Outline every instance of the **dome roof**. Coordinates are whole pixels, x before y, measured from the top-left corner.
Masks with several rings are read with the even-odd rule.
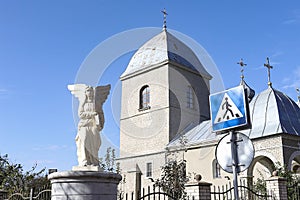
[[[166,62],[173,62],[178,64],[182,67],[198,72],[203,76],[211,80],[211,76],[205,69],[193,51],[186,45],[170,33],[164,30],[152,38],[139,48],[133,56],[130,61],[125,72],[120,76],[123,78],[128,75],[153,67],[157,66]]]
[[[289,97],[285,94],[270,87],[268,89],[262,92],[254,98],[250,104],[250,108],[252,127],[251,129],[242,131],[251,138],[256,138],[260,137],[267,136],[279,133],[286,133],[300,136],[300,109],[296,103]]]
[[[283,133],[295,135],[300,135],[300,109],[297,104],[289,97],[285,94],[270,87],[266,90],[265,90],[253,98],[249,106],[251,120],[252,124],[252,128],[246,130],[240,131],[248,136],[252,139],[267,136]],[[216,141],[221,137],[212,131],[211,120],[207,120],[196,126],[192,129],[183,134],[187,141],[187,146],[197,145],[201,143],[206,143],[210,141]],[[175,148],[181,145],[180,140],[180,136],[176,136],[168,145],[168,148]]]

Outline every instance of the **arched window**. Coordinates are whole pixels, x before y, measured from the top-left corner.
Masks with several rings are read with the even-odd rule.
[[[149,109],[150,107],[150,89],[148,85],[144,86],[143,86],[140,91],[140,102],[139,109],[142,110]]]
[[[213,177],[216,178],[221,178],[221,168],[219,164],[216,159],[214,159],[212,164],[213,166],[212,165],[213,169]]]

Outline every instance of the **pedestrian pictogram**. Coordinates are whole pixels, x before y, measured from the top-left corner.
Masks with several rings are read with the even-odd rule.
[[[218,132],[226,130],[250,125],[248,118],[248,101],[246,101],[246,97],[245,92],[243,86],[239,86],[222,92],[210,95],[210,101],[211,115],[212,127],[213,131]]]
[[[221,103],[221,105],[217,113],[217,115],[215,119],[214,123],[218,123],[234,119],[238,118],[243,117],[243,114],[242,114],[234,103],[229,96],[225,92],[223,99]]]

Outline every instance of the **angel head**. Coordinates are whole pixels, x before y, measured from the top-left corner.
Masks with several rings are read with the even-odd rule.
[[[93,87],[89,86],[88,85],[85,89],[85,93],[86,97],[88,100],[92,100],[94,96],[94,91]]]
[[[90,100],[91,101],[95,100],[96,108],[96,110],[99,110],[99,113],[102,108],[102,105],[105,101],[106,100],[110,90],[111,86],[109,85],[102,86],[98,86],[94,88],[91,86],[90,86],[83,84],[76,84],[72,85],[68,85],[68,88],[74,96],[78,98],[80,103],[84,103],[86,100]]]

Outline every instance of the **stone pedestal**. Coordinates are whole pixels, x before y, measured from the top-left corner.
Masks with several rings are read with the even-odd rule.
[[[63,172],[56,172],[49,175],[48,177],[51,182],[52,188],[51,196],[51,200],[102,200],[117,200],[117,186],[122,177],[118,174],[105,172],[93,171],[65,171]]]

